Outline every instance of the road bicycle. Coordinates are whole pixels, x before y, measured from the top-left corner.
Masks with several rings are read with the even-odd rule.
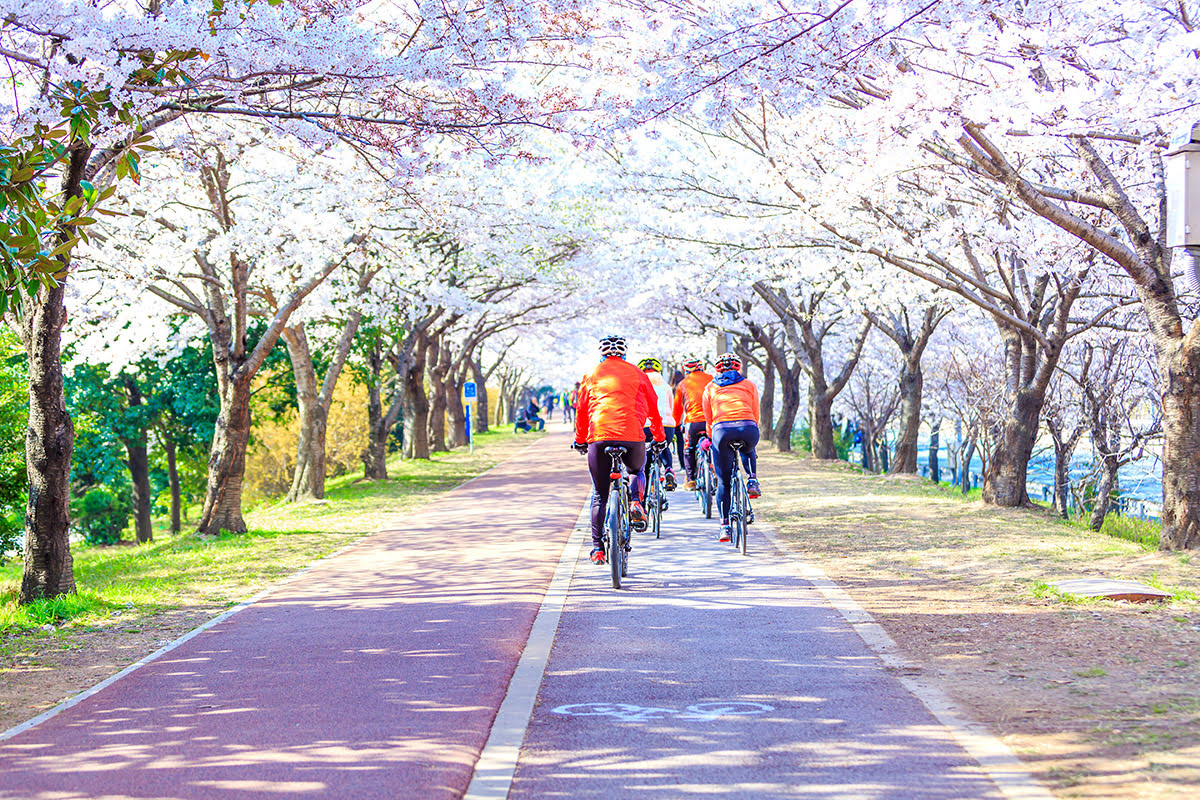
[[[697,469],[697,485],[696,494],[705,517],[711,519],[714,511],[716,490],[717,486],[715,469],[713,463],[711,441],[708,437],[702,435],[697,443],[696,451],[698,460]],[[710,445],[707,448],[703,446],[706,442]]]
[[[732,532],[732,542],[735,548],[740,550],[744,556],[747,551],[748,526],[753,520],[753,512],[750,506],[749,498],[745,480],[741,467],[743,442],[735,441],[730,443],[734,451],[734,463],[730,481],[730,521]]]
[[[624,464],[623,457],[626,452],[626,447],[612,445],[605,447],[605,453],[611,457],[610,484],[603,535],[605,554],[609,562],[612,576],[613,587],[617,589],[621,588],[621,579],[627,575],[627,563],[632,525],[630,513],[630,476]]]
[[[660,454],[651,451],[648,455],[648,464],[646,470],[645,510],[648,516],[649,531],[654,534],[655,539],[661,538],[662,513],[666,504],[664,490],[665,479],[663,473],[663,467]]]

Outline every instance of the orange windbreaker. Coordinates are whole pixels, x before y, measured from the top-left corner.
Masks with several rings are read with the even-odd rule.
[[[665,438],[655,390],[644,372],[620,358],[612,357],[605,359],[582,383],[577,401],[575,442],[590,443],[600,441],[644,441],[644,425],[648,419],[654,441],[663,442]]]
[[[688,423],[704,421],[705,418],[702,403],[704,389],[713,379],[712,375],[703,371],[696,371],[687,375],[677,387],[674,404],[674,417],[681,426]]]
[[[745,421],[753,421],[758,425],[760,412],[758,390],[754,383],[746,378],[736,383],[726,386],[721,386],[714,382],[709,383],[705,388],[702,399],[703,412],[710,437],[714,425],[722,422]]]

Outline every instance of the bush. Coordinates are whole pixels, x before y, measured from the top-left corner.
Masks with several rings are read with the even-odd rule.
[[[114,544],[119,541],[132,512],[132,498],[115,492],[106,487],[101,486],[88,489],[73,509],[76,524],[87,542],[94,544]]]

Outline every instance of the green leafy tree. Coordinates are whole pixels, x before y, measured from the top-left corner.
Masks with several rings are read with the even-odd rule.
[[[12,332],[0,329],[0,564],[4,563],[5,555],[16,548],[23,525],[23,508],[25,503],[26,481],[23,441],[27,418],[28,391],[23,346]]]

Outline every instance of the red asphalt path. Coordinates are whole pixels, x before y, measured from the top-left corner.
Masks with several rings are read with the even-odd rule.
[[[371,798],[458,798],[465,790],[555,568],[589,490],[565,433],[554,433],[515,458],[333,558],[79,704],[0,745],[0,798],[43,800],[142,798]]]

